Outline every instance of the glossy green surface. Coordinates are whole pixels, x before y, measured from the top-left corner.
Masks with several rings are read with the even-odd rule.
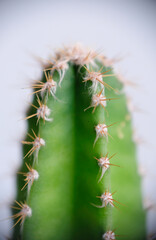
[[[66,73],[62,83],[62,87],[57,89],[57,97],[62,101],[57,101],[50,97],[47,102],[48,107],[52,110],[51,116],[54,118],[53,122],[44,122],[41,119],[38,126],[36,126],[37,117],[29,120],[29,133],[31,128],[39,132],[41,137],[46,141],[46,145],[40,149],[38,157],[38,164],[35,165],[35,169],[39,172],[40,177],[33,185],[27,203],[32,209],[32,217],[25,220],[23,231],[23,239],[28,240],[48,240],[52,239],[59,240],[95,240],[102,239],[102,234],[108,229],[115,230],[116,235],[121,235],[123,239],[145,239],[145,217],[142,209],[140,184],[140,180],[137,173],[136,154],[135,144],[132,141],[132,129],[128,111],[126,105],[126,99],[124,94],[120,93],[122,86],[115,77],[104,78],[105,81],[114,88],[119,90],[119,93],[106,89],[106,96],[120,99],[108,101],[106,111],[99,105],[93,114],[91,109],[84,111],[91,103],[91,96],[88,92],[91,83],[84,84],[82,81],[86,70],[82,67],[80,72],[76,66],[70,66]],[[101,156],[105,156],[108,151],[109,157],[115,153],[118,154],[111,159],[111,163],[122,166],[120,167],[111,166],[99,184],[99,167],[94,157],[100,158]],[[101,205],[101,201],[95,197],[100,195],[106,190],[113,192],[117,191],[113,196],[115,200],[126,205],[124,206],[114,202],[118,209],[109,207],[105,208],[97,208],[91,204]],[[107,129],[112,138],[108,136],[108,142],[103,138],[99,139],[93,148],[93,144],[96,136],[95,131],[95,126],[99,123],[104,123],[108,124],[117,123]],[[22,192],[19,191],[18,198],[23,201],[26,197],[26,191]],[[23,179],[19,176],[19,189],[23,184]],[[32,158],[26,158],[25,161],[32,163]],[[28,151],[28,147],[24,147],[24,154]],[[36,112],[31,108],[29,114]],[[58,73],[53,77],[58,80]],[[15,239],[18,231],[17,225]],[[34,104],[36,103],[36,99],[34,99]]]

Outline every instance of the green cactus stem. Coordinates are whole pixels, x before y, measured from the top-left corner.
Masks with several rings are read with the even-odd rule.
[[[145,223],[145,215],[142,205],[140,179],[137,172],[136,147],[132,139],[132,125],[131,116],[126,105],[126,97],[123,91],[123,84],[118,80],[106,59],[92,51],[86,49],[79,46],[65,48],[56,52],[55,58],[44,67],[41,81],[33,83],[33,102],[27,114],[28,134],[23,143],[23,165],[18,176],[18,195],[17,199],[19,204],[15,224],[14,239],[35,240],[78,240],[119,239],[117,238],[142,240],[146,238]],[[16,223],[20,216],[22,224]]]

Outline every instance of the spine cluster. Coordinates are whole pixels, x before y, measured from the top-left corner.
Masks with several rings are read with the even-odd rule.
[[[50,117],[51,113],[51,109],[47,107],[46,103],[49,97],[52,97],[58,100],[56,96],[57,88],[61,86],[65,73],[69,67],[69,63],[72,64],[77,65],[86,69],[86,74],[83,79],[84,84],[88,81],[91,81],[91,86],[88,90],[92,97],[91,105],[85,110],[89,108],[93,108],[93,114],[97,107],[101,107],[106,110],[107,101],[114,100],[105,96],[105,88],[112,89],[112,87],[105,82],[104,79],[105,77],[114,76],[114,74],[109,74],[110,70],[103,72],[98,66],[98,61],[106,66],[110,66],[112,62],[105,57],[89,49],[87,49],[78,44],[72,47],[66,47],[57,51],[56,52],[54,58],[48,62],[48,67],[45,67],[43,71],[46,80],[45,82],[39,81],[32,84],[32,88],[34,89],[33,94],[37,94],[36,95],[38,106],[32,105],[32,107],[36,109],[36,113],[26,117],[25,119],[36,118],[36,124],[39,124],[39,120],[43,119],[44,122],[54,120]],[[33,162],[32,166],[25,162],[28,172],[20,172],[23,176],[24,182],[25,182],[21,190],[25,189],[27,187],[28,191],[27,195],[29,195],[33,182],[38,180],[39,174],[34,168],[36,161],[38,161],[38,154],[40,149],[46,145],[45,141],[39,133],[35,133],[32,128],[32,133],[27,133],[31,141],[22,141],[23,144],[31,145],[32,147],[23,158],[33,156]],[[26,217],[31,217],[34,211],[25,203],[15,201],[17,206],[12,207],[18,210],[18,213],[17,213],[11,217],[17,219],[13,227],[20,222],[22,225]],[[99,181],[101,181],[106,171],[112,166],[120,166],[110,163],[110,161],[115,155],[108,157],[108,152],[105,156],[101,156],[99,159],[95,157],[99,166],[101,170],[101,175]],[[99,138],[103,137],[107,139],[109,135],[108,128],[115,124],[115,122],[107,126],[105,122],[100,122],[95,128],[96,137],[93,145],[95,145]],[[105,190],[105,191],[101,196],[97,197],[100,198],[102,203],[98,208],[105,208],[109,205],[112,207],[116,207],[115,202],[117,202],[113,197],[113,193],[109,192],[109,190]],[[117,238],[113,230],[109,230],[103,234],[102,238],[106,240],[112,240]],[[56,70],[59,75],[59,80],[58,84],[54,79],[53,74]],[[112,90],[116,91],[115,89]]]

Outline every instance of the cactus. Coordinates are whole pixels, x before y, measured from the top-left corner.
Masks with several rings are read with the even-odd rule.
[[[27,113],[26,117],[28,124],[28,134],[23,142],[23,164],[18,176],[18,194],[13,216],[15,220],[14,227],[14,239],[35,240],[48,240],[52,239],[59,240],[80,240],[116,239],[120,238],[125,239],[145,239],[145,215],[142,205],[140,179],[137,173],[136,146],[132,139],[132,125],[131,116],[126,105],[126,97],[123,90],[123,84],[118,80],[108,59],[97,53],[77,45],[58,50],[53,59],[44,64],[41,80],[33,83],[33,101]]]

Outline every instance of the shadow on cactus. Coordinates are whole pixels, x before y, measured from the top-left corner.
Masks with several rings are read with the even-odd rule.
[[[112,69],[111,62],[100,54],[76,44],[75,46],[58,50],[53,59],[44,64],[42,79],[33,83],[33,102],[26,116],[28,124],[28,134],[23,142],[23,165],[18,175],[18,196],[14,206],[15,211],[12,217],[15,218],[14,227],[14,239],[35,240],[65,240],[132,239],[142,240],[146,238],[145,227],[145,215],[142,205],[140,179],[137,173],[136,150],[135,144],[132,140],[131,116],[126,105],[126,97],[123,90],[123,84],[117,78]]]

